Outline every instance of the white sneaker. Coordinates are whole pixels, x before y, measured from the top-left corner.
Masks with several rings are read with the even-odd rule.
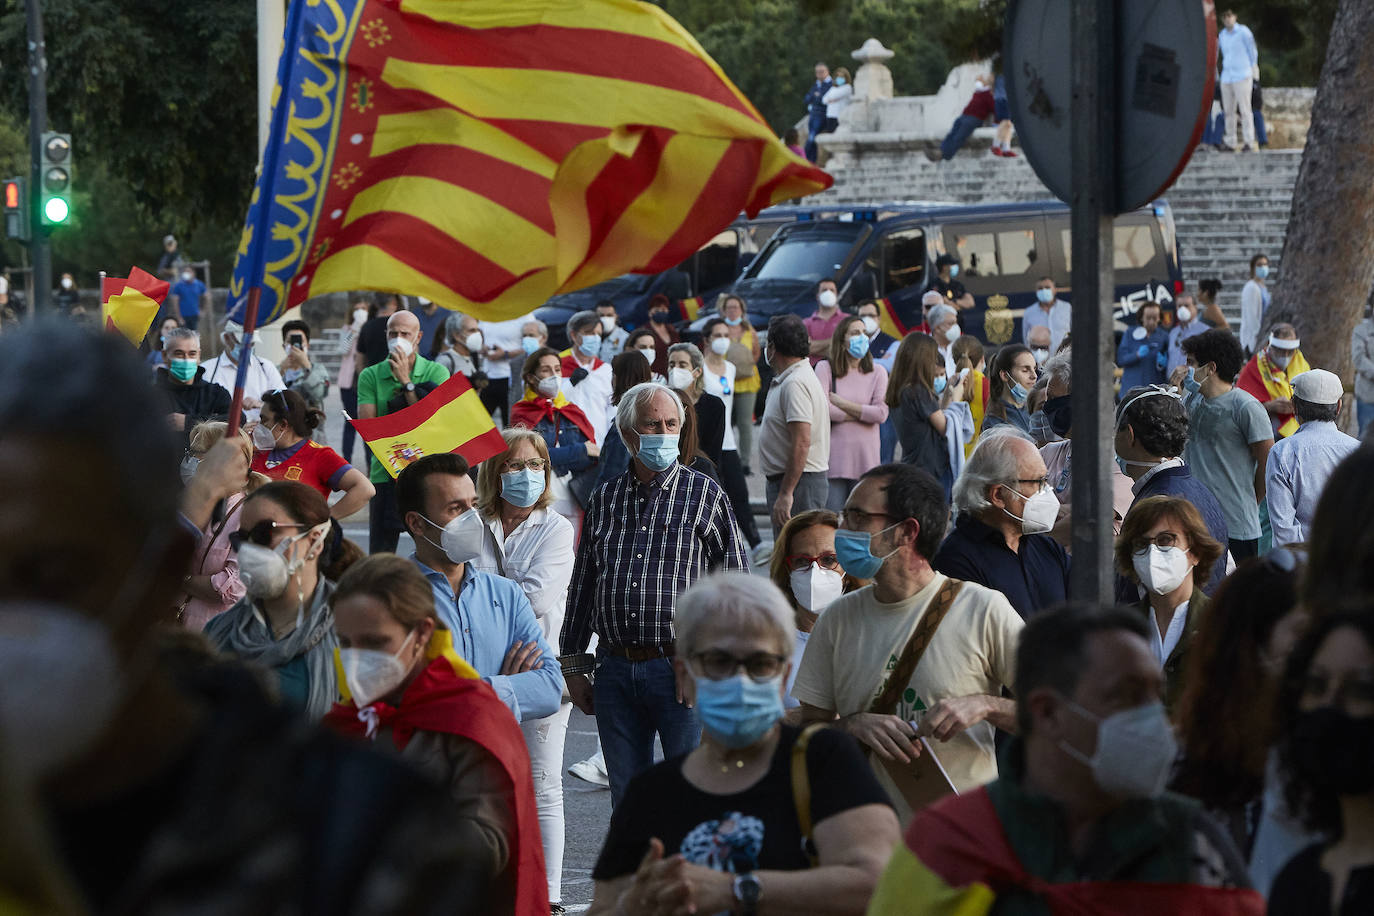
[[[751,564],[755,566],[762,566],[767,564],[771,560],[773,552],[773,547],[772,543],[762,542],[751,550],[750,557]]]
[[[568,773],[575,777],[604,788],[609,788],[609,778],[606,770],[602,753],[599,752],[591,757],[576,763],[568,768]]]

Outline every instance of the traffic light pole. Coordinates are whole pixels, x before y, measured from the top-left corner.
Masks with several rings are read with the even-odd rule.
[[[29,104],[29,131],[31,162],[29,187],[31,239],[29,244],[32,266],[33,296],[30,306],[33,317],[49,312],[51,292],[53,288],[51,250],[41,213],[42,199],[43,157],[42,139],[47,127],[46,82],[46,59],[40,0],[26,0]]]

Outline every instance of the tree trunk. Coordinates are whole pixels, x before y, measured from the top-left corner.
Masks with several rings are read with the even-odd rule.
[[[1281,276],[1265,326],[1285,320],[1297,327],[1308,364],[1338,373],[1349,392],[1353,387],[1351,337],[1374,283],[1374,139],[1369,132],[1369,118],[1374,109],[1374,56],[1368,52],[1374,41],[1374,4],[1368,0],[1340,0],[1314,102],[1310,127],[1293,196],[1293,204],[1280,263]],[[1348,413],[1354,397],[1347,395],[1346,408]]]

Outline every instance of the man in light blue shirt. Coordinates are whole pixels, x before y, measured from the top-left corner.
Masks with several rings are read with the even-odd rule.
[[[473,569],[470,562],[478,557],[483,538],[491,536],[475,510],[476,494],[466,461],[459,455],[448,453],[426,456],[407,466],[397,478],[396,495],[398,512],[417,547],[412,559],[431,584],[439,620],[451,630],[454,647],[496,692],[518,721],[547,717],[558,710],[564,685],[556,653],[545,639],[528,600],[516,582]]]
[[[1025,309],[1023,316],[1023,343],[1030,347],[1031,330],[1035,327],[1043,326],[1048,328],[1050,335],[1049,345],[1050,355],[1057,353],[1064,338],[1070,333],[1072,314],[1070,303],[1057,297],[1057,289],[1051,277],[1043,276],[1037,281],[1036,288],[1037,303]]]
[[[1241,150],[1257,149],[1253,114],[1251,110],[1251,94],[1254,81],[1258,79],[1258,56],[1255,40],[1249,28],[1238,24],[1235,12],[1227,8],[1222,15],[1223,28],[1218,34],[1218,50],[1223,62],[1220,78],[1222,102],[1225,120],[1223,148],[1237,149],[1236,140],[1242,139]]]
[[[1182,293],[1177,296],[1175,313],[1176,321],[1175,326],[1168,331],[1168,358],[1166,374],[1171,377],[1177,368],[1185,364],[1186,359],[1182,346],[1184,340],[1202,333],[1209,329],[1208,325],[1199,319],[1197,306],[1194,297],[1187,293]]]
[[[1274,547],[1306,542],[1311,530],[1311,522],[1326,482],[1338,464],[1359,447],[1359,441],[1339,430],[1334,422],[1340,411],[1343,387],[1339,377],[1327,370],[1313,369],[1294,377],[1292,402],[1300,427],[1295,433],[1277,442],[1269,453],[1266,476],[1266,489]]]

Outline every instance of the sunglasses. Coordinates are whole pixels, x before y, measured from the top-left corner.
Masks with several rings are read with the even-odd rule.
[[[279,523],[272,520],[263,520],[246,530],[242,529],[229,533],[229,540],[233,549],[237,552],[245,541],[264,547],[271,547],[274,530],[278,528],[290,528],[297,529],[313,527],[305,524],[285,523]]]

